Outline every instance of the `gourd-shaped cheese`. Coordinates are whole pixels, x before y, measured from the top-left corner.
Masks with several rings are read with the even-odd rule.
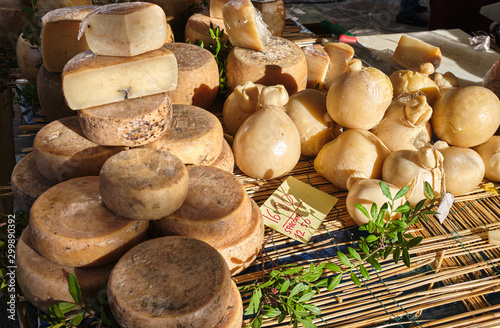
[[[157,140],[170,127],[172,119],[172,106],[170,98],[165,92],[153,95],[131,99],[109,104],[78,110],[79,119],[82,130],[86,137],[97,144],[107,146],[140,146]]]
[[[307,64],[307,88],[314,88],[323,89],[323,85],[328,69],[330,61],[330,58],[324,49],[320,44],[307,45],[309,46],[302,47],[302,51],[304,52]]]
[[[35,249],[46,258],[58,264],[76,267],[97,266],[107,264],[117,260],[128,250],[145,239],[149,221],[140,221],[130,220],[119,216],[110,211],[102,202],[99,192],[99,177],[82,177],[63,182],[54,186],[41,195],[32,206],[29,224],[31,231],[31,241]]]
[[[36,84],[37,90],[37,94],[42,110],[46,114],[48,121],[53,121],[65,117],[78,115],[77,113],[69,108],[66,103],[62,88],[62,76],[61,72],[49,72],[43,63],[38,72]]]
[[[327,71],[324,82],[325,89],[329,89],[335,79],[346,72],[349,66],[349,62],[353,57],[354,53],[354,49],[348,44],[340,42],[330,42],[324,45],[324,49],[330,59]]]

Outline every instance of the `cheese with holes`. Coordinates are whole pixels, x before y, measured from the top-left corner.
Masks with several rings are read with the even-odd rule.
[[[354,55],[354,49],[348,44],[340,42],[330,42],[324,45],[324,50],[328,55],[330,59],[324,83],[324,88],[329,89],[335,79],[346,72],[350,61]]]
[[[307,64],[305,56],[301,48],[291,41],[280,37],[271,37],[264,51],[258,51],[235,46],[230,52],[227,59],[227,77],[232,89],[239,85],[243,85],[248,81],[268,86],[282,84],[290,95],[306,88],[307,80]]]
[[[241,328],[243,319],[243,307],[241,295],[238,288],[234,282],[235,281],[231,281],[231,289],[230,300],[226,312],[223,317],[213,328]]]
[[[118,153],[107,160],[103,166],[99,176],[99,187],[103,203],[112,211],[123,217],[136,220],[155,220],[168,216],[180,208],[186,197],[188,190],[188,172],[184,164],[176,157],[170,153],[158,150],[143,148],[137,148]]]
[[[86,137],[97,144],[105,146],[138,146],[146,144],[158,139],[170,127],[172,118],[172,106],[170,98],[166,93],[160,93],[154,95],[130,99],[114,103],[78,110],[78,116],[82,130]]]
[[[119,259],[125,252],[145,239],[149,221],[131,220],[121,217],[112,212],[103,204],[99,191],[99,177],[89,176],[69,180],[58,184],[48,190],[39,197],[32,206],[29,222],[31,234],[31,241],[34,247],[41,255],[58,264],[77,267],[105,265]]]
[[[432,63],[435,69],[439,67],[442,61],[442,55],[440,48],[415,38],[403,34],[398,42],[396,49],[394,51],[393,58],[397,63],[406,68],[416,71],[420,71],[420,65],[428,62]]]
[[[65,66],[62,77],[64,94],[69,107],[74,110],[92,107],[169,91],[175,89],[177,84],[177,62],[172,52],[163,48],[132,57],[98,56],[89,50],[81,53],[72,58]]]
[[[216,116],[205,109],[196,106],[173,104],[173,113],[172,124],[169,130],[165,133],[157,140],[143,147],[164,150],[170,152],[179,158],[186,164],[209,165],[215,161],[222,151],[223,137],[223,130],[222,125]]]
[[[306,59],[307,65],[307,88],[312,88],[323,89],[323,85],[328,69],[330,58],[324,49],[320,44],[313,44],[301,48],[304,53]]]
[[[178,66],[178,80],[176,89],[168,92],[173,104],[182,104],[198,106],[205,109],[209,109],[214,104],[219,88],[219,72],[217,64],[213,55],[207,50],[199,46],[182,42],[176,43],[167,43],[163,46],[175,55]]]
[[[57,120],[50,123],[43,127],[36,135],[33,144],[33,152],[35,156],[36,165],[40,173],[48,180],[54,182],[60,182],[77,177],[88,176],[98,176],[102,166],[107,159],[117,153],[125,149],[124,147],[106,147],[97,145],[86,138],[81,129],[78,117],[74,116]]]
[[[261,15],[255,8],[250,0],[231,0],[222,6],[222,13],[225,29],[231,43],[235,46],[258,50],[264,50],[268,43],[271,34],[263,20]]]
[[[221,153],[217,159],[212,163],[209,165],[224,170],[233,174],[235,162],[234,161],[234,155],[232,150],[230,146],[226,140],[224,139]]]
[[[82,25],[90,50],[97,55],[114,56],[134,56],[158,49],[164,44],[167,37],[167,23],[165,13],[162,8],[155,4],[144,2],[130,2],[126,3],[118,3],[101,6],[90,14],[85,20]]]
[[[189,42],[194,43],[198,40],[203,41],[205,46],[210,45],[216,46],[216,42],[212,39],[209,33],[210,26],[212,25],[215,30],[217,27],[223,32],[221,36],[221,41],[225,44],[228,40],[228,38],[222,18],[218,18],[210,17],[208,11],[203,11],[199,13],[196,13],[189,17],[185,26],[185,39],[191,41]],[[228,52],[227,48],[223,46],[221,49],[222,52]]]
[[[16,56],[17,64],[20,70],[23,77],[27,79],[29,83],[35,83],[36,81],[39,68],[42,63],[42,55],[40,50],[37,46],[32,45],[30,41],[23,38],[21,33],[17,41],[16,50]]]
[[[85,36],[78,39],[79,28],[80,24],[89,13],[97,7],[93,6],[80,6],[78,7],[71,7],[52,10],[42,17],[42,22],[41,45],[43,61],[47,70],[51,72],[62,72],[65,65],[70,59],[79,53],[89,49]]]
[[[76,115],[77,113],[69,108],[66,103],[62,88],[62,76],[61,72],[49,72],[42,63],[42,65],[38,72],[36,84],[38,99],[43,112],[45,113],[49,122],[62,118]]]
[[[214,327],[224,316],[231,301],[231,279],[228,267],[221,255],[212,247],[206,243],[192,238],[180,237],[163,237],[146,241],[132,249],[120,259],[111,273],[108,285],[108,298],[112,313],[121,327],[136,328],[184,327]]]
[[[99,294],[106,293],[103,288],[108,280],[109,275],[115,263],[111,263],[106,265],[87,268],[77,268],[69,266],[65,266],[55,263],[40,255],[33,246],[30,240],[30,232],[28,227],[23,232],[16,246],[16,264],[17,268],[16,275],[17,282],[23,296],[27,298],[33,305],[39,309],[44,310],[53,305],[63,302],[75,303],[68,288],[68,278],[70,273],[75,275],[79,284],[83,302],[87,302],[88,297],[95,297]]]
[[[252,0],[252,3],[257,10],[261,13],[263,20],[272,36],[282,37],[285,25],[285,6],[283,0]]]
[[[54,185],[55,183],[48,180],[42,176],[36,166],[34,154],[30,153],[20,160],[13,169],[11,176],[11,186],[15,205],[22,211],[29,214],[31,207],[37,198],[44,192]]]

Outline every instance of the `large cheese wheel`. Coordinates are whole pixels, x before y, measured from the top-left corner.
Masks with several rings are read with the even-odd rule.
[[[42,55],[40,50],[37,46],[32,45],[30,41],[25,39],[20,35],[17,42],[16,49],[16,55],[17,63],[23,77],[27,79],[29,83],[35,83],[37,79],[37,76],[39,68],[42,63]]]
[[[100,194],[105,205],[114,212],[124,217],[137,220],[155,220],[169,215],[180,208],[186,197],[188,189],[188,172],[182,161],[170,153],[158,150],[143,148],[137,148],[118,153],[105,162],[99,176]]]
[[[62,118],[72,116],[76,116],[77,112],[73,111],[67,106],[62,89],[62,76],[60,72],[49,72],[42,63],[42,65],[38,72],[36,85],[38,98],[43,111],[46,115],[49,122]]]
[[[30,302],[38,308],[44,310],[53,305],[63,302],[74,302],[68,287],[68,278],[70,273],[75,275],[78,281],[82,295],[82,301],[87,302],[87,297],[96,297],[105,285],[108,280],[109,275],[115,264],[111,263],[106,265],[88,268],[78,268],[60,265],[49,260],[38,253],[33,246],[30,240],[29,226],[23,232],[16,246],[16,264],[17,268],[16,275],[17,281],[23,296],[27,298]]]
[[[227,307],[227,310],[222,319],[216,324],[214,328],[242,328],[243,312],[243,307],[241,295],[236,285],[233,280],[231,283],[231,292],[229,304]]]
[[[209,165],[224,170],[228,172],[233,173],[235,164],[234,155],[230,145],[229,146],[228,142],[224,139],[221,153],[217,159],[212,163]]]
[[[59,264],[77,267],[102,265],[110,263],[120,258],[124,253],[144,239],[148,226],[148,221],[138,221],[126,219],[113,213],[102,203],[99,191],[99,177],[82,177],[63,182],[54,186],[41,195],[32,206],[29,224],[31,231],[31,241],[35,249],[46,258]]]
[[[154,94],[154,95],[131,99],[109,104],[83,109],[78,111],[81,128],[86,137],[97,144],[105,146],[139,146],[152,142],[160,137],[170,127],[172,119],[172,104],[169,96],[165,93]]]
[[[168,92],[173,104],[182,104],[198,106],[208,110],[215,101],[219,88],[219,72],[217,64],[213,55],[207,50],[199,46],[182,42],[176,43],[167,43],[163,46],[175,55],[178,66],[178,75],[177,88]]]
[[[215,115],[200,107],[188,105],[173,104],[173,113],[172,124],[169,130],[165,133],[157,140],[144,146],[144,147],[164,150],[170,152],[179,158],[186,164],[195,164],[199,165],[204,164],[209,165],[214,162],[221,153],[223,141],[223,129],[221,123]]]
[[[201,241],[192,238],[180,237],[161,237],[144,242],[130,250],[120,259],[111,273],[108,285],[108,298],[113,315],[121,327],[136,328],[209,327],[213,327],[223,318],[231,298],[231,280],[228,267],[221,255],[211,246]]]
[[[290,95],[306,88],[307,80],[307,65],[304,53],[295,43],[286,39],[278,37],[271,37],[268,43],[263,51],[259,51],[240,47],[234,47],[230,52],[227,59],[227,77],[233,91],[237,85],[242,85],[249,81],[262,84],[267,86],[279,84],[284,85]]]
[[[100,146],[92,142],[85,137],[81,129],[78,117],[73,116],[54,121],[43,127],[37,134],[34,140],[33,147],[36,164],[41,174],[47,179],[53,182],[60,182],[77,177],[88,176],[95,176],[99,175],[100,170],[105,161],[113,155],[125,149],[124,147],[108,147]]]
[[[218,18],[210,17],[208,11],[202,11],[202,12],[194,14],[188,18],[185,28],[185,39],[190,41],[190,42],[194,43],[198,40],[203,42],[205,46],[211,45],[216,46],[216,41],[211,38],[209,31],[211,23],[214,29],[218,27],[219,29],[223,31],[221,39],[224,45],[228,39],[227,33],[225,31],[224,23],[222,18]],[[221,51],[228,51],[228,48],[224,47],[221,47]]]
[[[44,192],[54,185],[54,183],[44,178],[39,172],[35,162],[34,154],[32,153],[27,155],[17,163],[12,172],[11,179],[11,186],[15,205],[22,211],[29,214],[31,207],[37,198]]]
[[[6,50],[16,49],[16,45],[19,35],[20,35],[25,23],[25,19],[26,13],[22,10],[27,6],[20,0],[4,0],[0,2],[0,47],[4,47]]]
[[[242,184],[233,174],[217,168],[208,166],[188,166],[189,184],[187,196],[183,204],[177,211],[166,217],[153,222],[156,229],[161,235],[180,235],[199,239],[213,245],[232,239],[240,235],[252,217],[252,208],[251,201]]]

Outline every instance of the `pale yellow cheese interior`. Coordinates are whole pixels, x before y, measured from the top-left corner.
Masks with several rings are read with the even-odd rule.
[[[303,47],[302,47],[307,63],[307,88],[315,88],[322,89],[323,85],[327,72],[330,61],[330,58],[323,48],[320,44],[315,44]]]

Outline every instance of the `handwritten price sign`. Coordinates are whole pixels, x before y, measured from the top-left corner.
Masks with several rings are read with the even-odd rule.
[[[260,208],[266,225],[300,242],[307,243],[311,237],[336,203],[338,199],[315,188],[291,176],[290,175],[282,184],[266,201]]]

